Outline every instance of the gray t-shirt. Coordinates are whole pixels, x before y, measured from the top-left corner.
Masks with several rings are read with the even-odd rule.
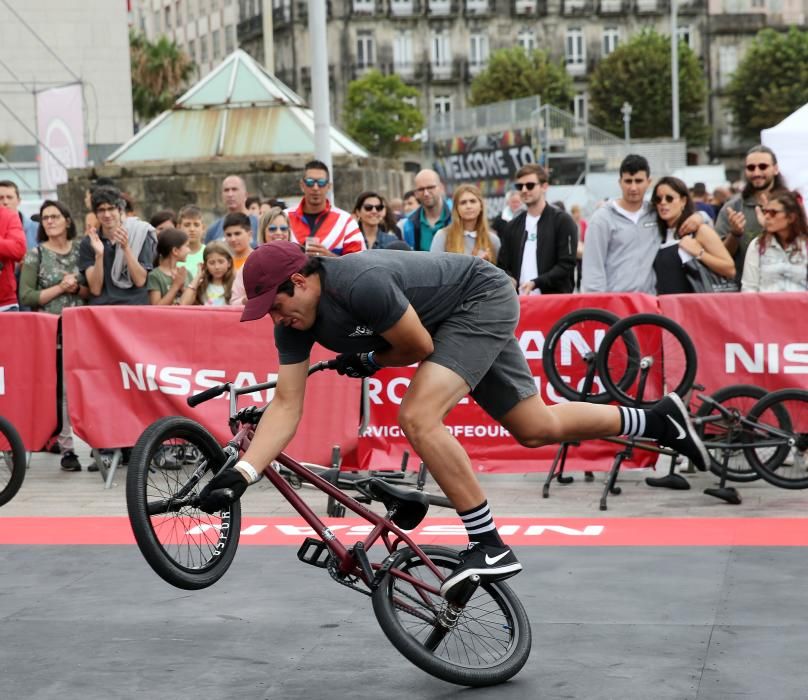
[[[390,347],[381,335],[401,319],[408,305],[412,305],[421,322],[431,334],[466,300],[478,293],[511,283],[504,272],[482,259],[463,255],[387,250],[372,250],[343,257],[323,259],[322,285],[316,320],[312,328],[302,331],[282,326],[275,327],[275,340],[281,364],[295,364],[308,359],[312,345],[316,342],[335,352],[366,352]]]

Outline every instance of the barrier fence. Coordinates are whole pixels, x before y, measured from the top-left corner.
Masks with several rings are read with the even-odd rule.
[[[70,416],[76,434],[94,447],[132,446],[146,426],[164,415],[185,415],[201,422],[221,440],[227,439],[227,398],[220,397],[192,410],[185,402],[188,396],[228,380],[240,386],[267,381],[279,368],[270,320],[239,324],[240,310],[232,308],[120,307],[67,308],[62,319],[63,357]],[[796,386],[808,389],[808,351],[804,319],[808,314],[808,294],[667,295],[555,295],[523,298],[517,336],[546,403],[562,401],[545,381],[540,359],[545,335],[558,318],[578,308],[599,307],[621,316],[656,311],[679,322],[688,332],[697,349],[699,364],[697,379],[710,392],[728,384],[749,383],[772,389]],[[368,381],[370,410],[364,435],[356,436],[360,420],[360,383],[325,371],[308,379],[303,422],[288,452],[305,461],[329,463],[332,445],[339,445],[349,466],[396,467],[407,444],[397,425],[397,409],[415,368],[383,369]],[[57,427],[57,319],[44,313],[0,313],[0,413],[16,425],[28,450],[40,449]],[[469,452],[475,470],[521,472],[546,470],[556,448],[529,450],[518,445],[469,398],[449,414],[445,423]],[[589,441],[569,452],[568,469],[604,470],[610,466],[615,447],[599,441]],[[245,395],[241,401],[263,404],[272,394],[262,391],[260,396]],[[330,358],[334,354],[317,347],[311,361]],[[596,338],[577,338],[581,342],[595,348]]]

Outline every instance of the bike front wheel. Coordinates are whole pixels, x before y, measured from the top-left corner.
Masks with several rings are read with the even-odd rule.
[[[744,434],[747,444],[744,450],[747,460],[763,479],[775,486],[787,489],[808,489],[808,391],[799,389],[782,389],[768,394],[754,405],[747,416],[749,423]]]
[[[23,482],[26,468],[26,452],[21,438],[18,432],[7,419],[0,417],[0,507],[11,500],[19,490]]]
[[[509,586],[502,582],[482,584],[465,606],[455,624],[448,629],[440,623],[448,603],[439,593],[441,582],[461,561],[456,551],[439,546],[425,546],[421,549],[440,573],[442,579],[412,550],[406,547],[396,554],[390,570],[372,596],[374,613],[384,633],[397,650],[419,668],[442,680],[465,686],[488,686],[505,682],[519,671],[527,661],[531,647],[531,629],[527,615],[521,603]]]
[[[167,582],[179,588],[190,590],[205,588],[216,582],[228,569],[235,555],[240,534],[241,512],[239,501],[212,516],[202,511],[196,505],[199,492],[224,463],[225,455],[213,436],[200,424],[182,417],[165,417],[149,426],[135,445],[128,466],[126,492],[128,514],[135,538],[141,552],[154,571]]]

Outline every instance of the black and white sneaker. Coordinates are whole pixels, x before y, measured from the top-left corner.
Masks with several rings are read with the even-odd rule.
[[[509,578],[522,570],[522,566],[509,547],[491,545],[479,543],[471,543],[467,550],[459,552],[462,562],[449,576],[443,583],[439,592],[444,598],[454,586],[475,574],[480,575],[482,584]]]
[[[706,471],[709,461],[709,455],[693,424],[685,406],[678,394],[672,392],[668,394],[650,410],[661,416],[664,426],[664,433],[657,439],[660,444],[673,450],[686,457],[701,471]]]

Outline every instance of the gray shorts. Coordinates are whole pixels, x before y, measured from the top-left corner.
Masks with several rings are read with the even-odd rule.
[[[427,360],[448,368],[463,378],[470,388],[471,395],[492,418],[499,420],[522,400],[538,393],[536,385],[514,333],[519,318],[520,304],[514,288],[509,284],[474,295],[463,302],[446,321],[440,324],[433,336],[434,350]]]

